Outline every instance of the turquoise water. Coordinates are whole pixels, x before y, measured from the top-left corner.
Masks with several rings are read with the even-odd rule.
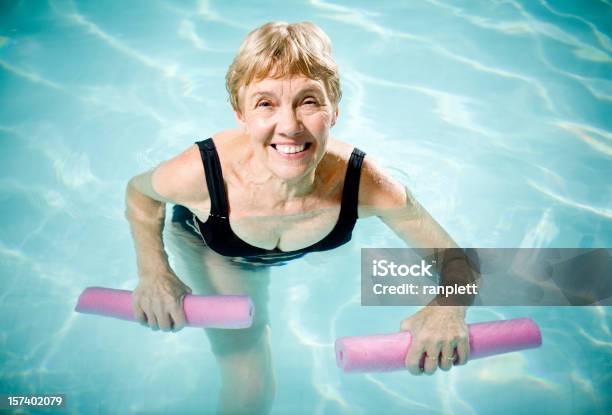
[[[332,134],[365,150],[402,179],[431,213],[461,245],[481,247],[612,247],[612,6],[606,1],[567,2],[527,1],[456,2],[452,1],[392,2],[260,2],[250,3],[133,1],[129,2],[7,1],[0,2],[0,276],[0,393],[66,393],[68,413],[213,413],[220,379],[203,331],[189,328],[175,334],[148,331],[131,323],[73,313],[78,293],[87,285],[131,289],[137,285],[135,262],[127,223],[123,217],[123,192],[128,179],[213,133],[235,125],[223,84],[225,71],[245,34],[268,20],[313,21],[329,33],[341,72],[344,92],[340,118]],[[413,377],[407,373],[345,375],[337,369],[332,345],[338,336],[397,331],[400,321],[416,309],[359,306],[359,248],[403,245],[376,219],[359,221],[352,242],[333,252],[313,254],[272,271],[270,314],[278,388],[273,414],[413,414],[567,414],[612,412],[612,339],[609,307],[473,308],[467,314],[468,323],[529,315],[543,327],[544,345],[540,349],[487,358],[429,377]]]

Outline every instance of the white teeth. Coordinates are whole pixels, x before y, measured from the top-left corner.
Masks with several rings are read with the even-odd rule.
[[[291,154],[298,153],[305,150],[306,145],[304,144],[300,146],[282,145],[278,145],[278,144],[274,146],[278,151],[283,153],[286,154]]]

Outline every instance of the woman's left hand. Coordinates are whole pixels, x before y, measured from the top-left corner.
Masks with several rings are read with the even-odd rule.
[[[407,368],[412,375],[419,375],[423,373],[430,375],[434,373],[438,366],[443,370],[447,371],[454,365],[462,365],[468,362],[469,350],[469,338],[467,326],[464,321],[466,308],[462,306],[426,306],[413,315],[403,320],[400,326],[400,331],[410,331],[412,338],[412,342],[406,357],[405,362]]]

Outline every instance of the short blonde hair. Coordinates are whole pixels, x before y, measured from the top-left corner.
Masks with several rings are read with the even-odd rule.
[[[280,78],[285,76],[302,75],[315,80],[320,80],[323,84],[330,100],[336,109],[341,97],[341,89],[337,65],[331,54],[331,41],[324,31],[312,23],[304,22],[291,24],[284,22],[268,22],[249,33],[241,45],[238,52],[228,70],[226,76],[226,88],[229,93],[231,105],[235,111],[240,112],[239,92],[242,87],[246,87],[254,80],[258,81],[267,77]]]

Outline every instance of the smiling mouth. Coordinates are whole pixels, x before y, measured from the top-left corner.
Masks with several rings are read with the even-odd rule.
[[[275,150],[283,154],[298,154],[306,151],[310,148],[312,143],[308,142],[300,145],[291,145],[271,144],[271,145]]]

